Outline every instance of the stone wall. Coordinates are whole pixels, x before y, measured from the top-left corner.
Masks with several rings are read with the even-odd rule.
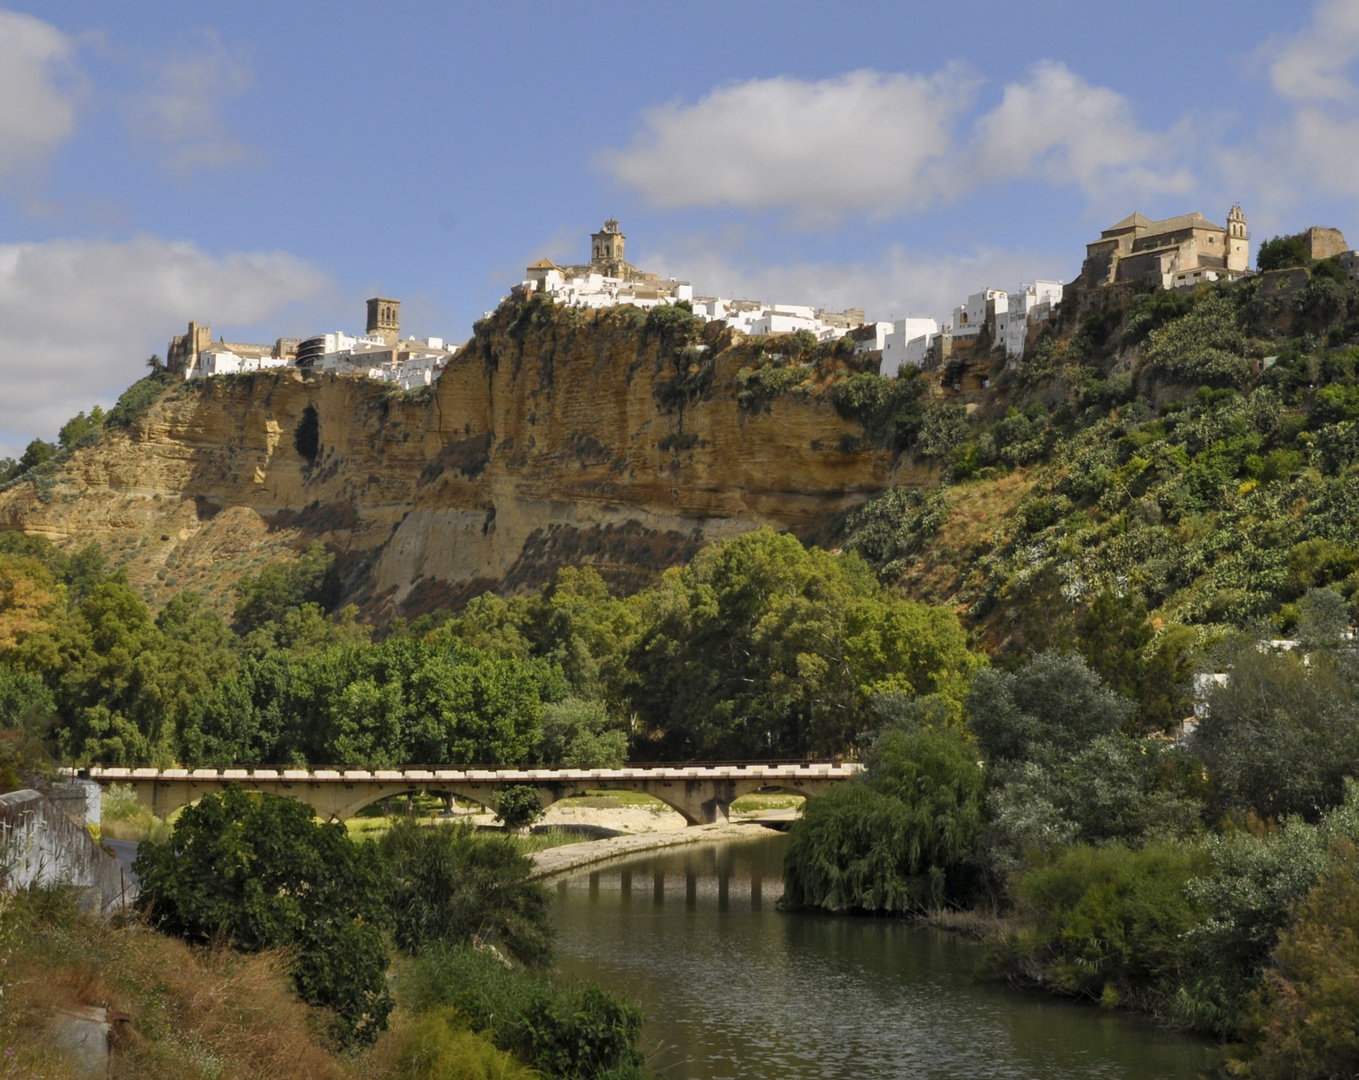
[[[90,908],[107,915],[131,901],[135,892],[116,859],[95,842],[83,824],[77,824],[62,808],[39,792],[27,789],[0,795],[0,881],[6,889],[13,890],[35,886],[69,885],[83,891],[88,898]]]

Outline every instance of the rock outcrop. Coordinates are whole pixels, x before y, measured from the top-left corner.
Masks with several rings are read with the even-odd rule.
[[[340,551],[348,591],[374,619],[450,605],[490,588],[506,592],[538,586],[562,564],[590,564],[621,589],[639,587],[709,542],[766,525],[804,530],[888,486],[892,465],[889,453],[863,446],[860,427],[839,417],[814,379],[753,409],[738,400],[737,374],[761,344],[726,332],[680,349],[632,307],[595,312],[560,309],[542,302],[505,305],[484,322],[433,387],[404,395],[364,378],[283,370],[176,384],[127,430],[107,432],[69,457],[55,477],[16,483],[0,495],[0,527],[44,535],[61,544],[97,540],[152,600],[191,585],[224,603],[237,576],[316,538]]]

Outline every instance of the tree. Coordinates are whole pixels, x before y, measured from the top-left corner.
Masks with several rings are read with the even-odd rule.
[[[967,701],[971,727],[987,756],[994,761],[1042,761],[1056,755],[1071,755],[1088,744],[1092,739],[1119,731],[1133,712],[1132,704],[1106,687],[1084,659],[1077,656],[1043,653],[1015,672],[984,670],[976,674]]]
[[[542,736],[537,755],[543,763],[558,764],[573,768],[620,768],[626,760],[628,749],[628,734],[614,722],[601,702],[567,698],[562,701],[546,705],[543,712]]]
[[[954,726],[924,728],[904,723],[883,729],[872,746],[864,779],[835,786],[807,805],[800,820],[794,824],[785,861],[785,898],[789,904],[814,906],[837,912],[856,910],[899,912],[928,910],[962,898],[967,887],[966,864],[973,854],[982,828],[983,781],[971,740]]]
[[[1181,627],[1166,628],[1158,640],[1143,603],[1130,596],[1104,590],[1095,599],[1080,622],[1075,644],[1087,663],[1110,689],[1136,703],[1139,725],[1143,730],[1165,729],[1188,714],[1189,650],[1194,635]]]
[[[446,946],[497,945],[524,963],[539,966],[550,961],[553,930],[547,893],[541,885],[528,879],[534,863],[507,837],[477,835],[469,825],[422,828],[410,821],[398,821],[379,841],[379,852],[391,875],[390,905],[397,945],[411,955],[436,942]]]
[[[524,829],[540,818],[544,812],[537,789],[532,785],[508,785],[501,788],[494,798],[493,802],[498,818],[508,829]]]
[[[866,700],[882,689],[908,689],[914,693],[957,693],[975,664],[953,616],[886,596],[867,565],[857,555],[835,556],[766,528],[701,551],[685,568],[669,572],[647,601],[646,628],[632,649],[633,687],[630,697],[647,727],[665,732],[664,750],[674,756],[766,757],[841,752],[871,723]]]
[[[72,450],[87,437],[99,430],[105,418],[105,412],[96,404],[91,410],[88,416],[82,411],[63,425],[59,432],[59,442],[63,449]]]
[[[1260,272],[1293,267],[1306,267],[1311,261],[1308,255],[1305,233],[1291,236],[1276,236],[1262,243],[1257,252],[1257,268]]]
[[[385,980],[387,961],[381,933],[389,921],[386,913],[387,881],[373,845],[351,843],[342,824],[317,822],[310,807],[294,800],[230,788],[221,795],[209,795],[180,814],[168,844],[142,844],[134,868],[141,882],[136,906],[157,929],[193,942],[224,940],[245,952],[281,947],[295,950],[293,976],[303,1000],[334,1010],[338,1037],[346,1043],[369,1044],[385,1026],[393,1004]]]
[[[242,637],[271,624],[279,624],[290,610],[302,608],[306,604],[316,604],[327,611],[332,609],[339,596],[339,581],[335,566],[335,556],[327,551],[322,543],[315,541],[293,562],[268,564],[256,575],[243,578],[237,585],[238,599],[233,615],[234,628]]]
[[[146,367],[151,371],[153,375],[157,375],[165,370],[165,366],[159,355],[153,353],[146,362]]]
[[[1297,813],[1314,822],[1324,810],[1343,801],[1345,777],[1359,774],[1359,669],[1348,650],[1319,647],[1286,651],[1273,649],[1250,635],[1243,635],[1223,646],[1213,667],[1231,674],[1225,685],[1214,687],[1190,745],[1213,777],[1215,812],[1250,811],[1263,818],[1279,819]],[[1309,632],[1326,632],[1324,611],[1319,606],[1309,621]]]
[[[1297,910],[1296,923],[1282,934],[1273,953],[1274,967],[1265,974],[1265,985],[1255,996],[1246,1058],[1231,1064],[1231,1074],[1258,1080],[1290,1080],[1301,1077],[1353,1077],[1359,1074],[1359,995],[1354,974],[1359,968],[1359,854],[1349,840],[1338,841],[1330,867]]]

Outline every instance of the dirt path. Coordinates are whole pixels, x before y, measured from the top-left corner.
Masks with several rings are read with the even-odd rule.
[[[762,839],[772,835],[772,830],[755,821],[695,826],[678,829],[623,835],[600,840],[565,845],[538,852],[532,856],[536,867],[529,878],[540,879],[572,871],[600,862],[656,850],[697,843]]]

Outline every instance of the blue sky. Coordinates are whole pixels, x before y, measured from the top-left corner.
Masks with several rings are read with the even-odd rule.
[[[1157,217],[1196,209],[1221,222],[1231,201],[1243,202],[1255,240],[1318,223],[1354,231],[1359,187],[1359,0],[1292,5],[1241,0],[1115,5],[1036,0],[1031,3],[568,5],[405,3],[56,2],[0,8],[0,454],[15,452],[80,409],[109,402],[191,317],[230,339],[269,340],[327,329],[361,329],[363,299],[378,292],[404,299],[403,330],[461,340],[539,255],[583,261],[589,232],[610,214],[622,221],[633,263],[692,280],[697,291],[868,309],[870,317],[946,313],[967,291],[1077,273],[1086,240],[1134,209]]]

